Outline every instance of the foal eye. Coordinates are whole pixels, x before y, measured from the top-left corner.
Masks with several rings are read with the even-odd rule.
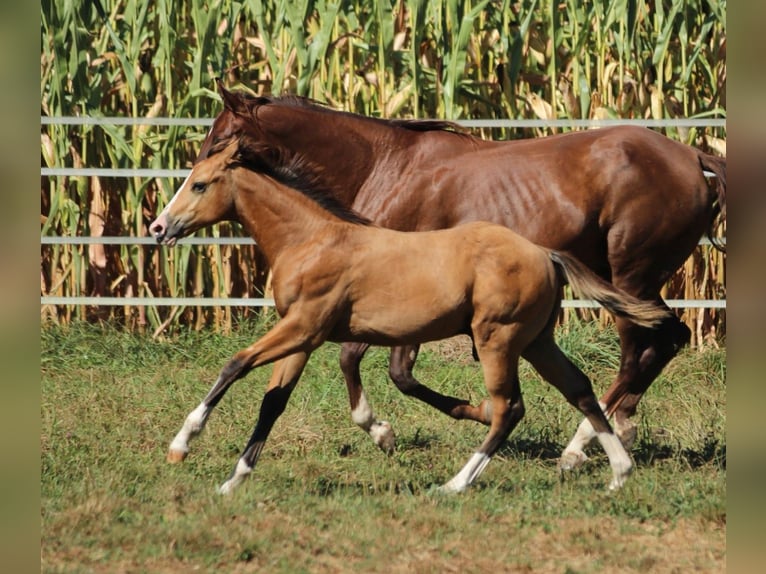
[[[198,181],[192,184],[192,188],[191,188],[193,192],[200,193],[204,192],[206,188],[206,183]]]

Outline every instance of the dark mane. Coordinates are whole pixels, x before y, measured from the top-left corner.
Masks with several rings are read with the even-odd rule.
[[[323,186],[317,172],[309,167],[307,163],[299,158],[295,158],[288,165],[281,165],[267,171],[257,170],[270,176],[281,183],[299,192],[313,201],[326,211],[345,221],[355,224],[367,226],[373,225],[371,221],[352,209],[345,206],[334,197],[331,192]]]
[[[347,222],[367,226],[371,226],[372,222],[355,211],[345,206],[334,197],[331,191],[322,184],[317,169],[312,169],[311,165],[306,161],[296,157],[286,163],[280,162],[275,167],[264,161],[247,137],[240,137],[239,142],[239,160],[238,164],[252,171],[266,175],[287,186],[299,192],[313,201],[326,211]],[[225,149],[232,140],[217,142],[210,150],[209,157]]]
[[[454,133],[458,135],[469,135],[464,128],[453,122],[442,120],[420,119],[390,119],[369,117],[334,109],[323,103],[313,99],[297,95],[265,96],[255,96],[243,91],[232,92],[243,100],[253,110],[258,107],[270,105],[314,110],[315,111],[350,116],[358,120],[364,120],[382,123],[389,126],[418,132],[443,131]]]

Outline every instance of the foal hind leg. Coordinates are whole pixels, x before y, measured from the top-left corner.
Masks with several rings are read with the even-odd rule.
[[[570,361],[556,344],[551,330],[547,330],[524,351],[523,355],[542,376],[562,393],[569,403],[585,415],[588,424],[608,456],[613,475],[609,488],[613,490],[621,487],[632,470],[632,462],[620,441],[613,432],[603,411],[596,398],[590,381],[584,373]],[[573,463],[580,464],[585,456],[582,451],[572,451],[567,446],[561,457],[560,465],[562,469],[571,467]]]
[[[518,356],[507,353],[497,353],[485,352],[482,357],[482,364],[492,412],[489,432],[483,442],[460,471],[438,490],[447,493],[457,493],[462,492],[475,481],[485,468],[496,451],[523,417],[525,411],[518,376]]]
[[[470,419],[489,426],[491,420],[491,401],[486,399],[477,406],[473,406],[466,400],[439,393],[422,384],[414,377],[412,371],[420,348],[416,345],[393,347],[391,351],[389,373],[391,378],[399,390],[406,395],[420,400],[455,419]]]
[[[376,420],[373,412],[366,398],[362,385],[359,367],[361,360],[370,345],[363,343],[346,343],[341,346],[340,366],[346,383],[350,403],[352,420],[370,435],[374,443],[388,454],[393,453],[395,446],[395,435],[389,422]]]
[[[265,444],[267,438],[276,420],[284,411],[289,398],[299,379],[311,353],[298,352],[280,361],[278,369],[274,369],[261,405],[259,417],[252,435],[230,476],[221,486],[218,490],[220,494],[227,494],[231,492],[246,479],[253,469]]]

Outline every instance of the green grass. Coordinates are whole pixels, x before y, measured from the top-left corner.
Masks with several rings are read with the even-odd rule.
[[[611,494],[605,489],[611,473],[604,455],[594,448],[588,465],[561,480],[555,461],[581,418],[524,364],[522,381],[528,414],[473,487],[460,496],[433,496],[432,487],[448,480],[464,464],[487,431],[474,423],[454,421],[427,406],[402,396],[387,379],[387,351],[373,348],[363,363],[364,385],[377,416],[390,421],[397,433],[397,452],[386,457],[351,421],[344,384],[337,365],[339,346],[327,344],[313,356],[249,481],[230,497],[219,497],[214,490],[228,475],[252,431],[270,368],[256,370],[229,390],[183,465],[165,464],[165,449],[188,413],[205,395],[227,358],[263,333],[270,320],[240,326],[231,337],[209,332],[179,334],[164,342],[113,328],[82,325],[42,328],[41,561],[43,572],[347,572],[621,572],[724,571],[726,515],[725,350],[684,350],[654,384],[639,408],[635,472],[622,492]],[[482,378],[464,343],[427,345],[416,364],[416,375],[433,388],[477,401],[484,396]],[[603,392],[615,371],[618,354],[615,333],[587,323],[571,325],[560,333],[560,343]]]

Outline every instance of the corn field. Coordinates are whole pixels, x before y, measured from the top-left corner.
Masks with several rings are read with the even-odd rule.
[[[610,2],[559,0],[428,2],[421,0],[328,1],[318,0],[174,0],[43,0],[41,4],[41,116],[99,116],[213,118],[221,108],[213,80],[221,76],[229,88],[244,88],[258,94],[291,93],[308,96],[341,110],[381,117],[464,119],[699,118],[726,117],[726,0],[617,0]],[[268,285],[266,265],[253,245],[184,245],[168,251],[149,245],[46,245],[41,245],[41,295],[262,297]],[[41,178],[41,236],[147,236],[147,227],[180,182],[168,178],[47,176]],[[41,125],[41,167],[189,168],[204,137],[204,126],[78,125]],[[115,320],[133,329],[202,328],[230,329],[236,321],[260,310],[252,307],[102,307],[42,305],[42,321]],[[665,288],[666,298],[724,298],[725,258],[709,247],[700,247]],[[697,345],[716,341],[725,330],[723,311],[693,309],[682,312]],[[724,128],[665,128],[665,135],[725,156]],[[556,128],[477,129],[483,138],[505,139],[550,135]],[[197,235],[239,236],[238,226],[223,224]]]

